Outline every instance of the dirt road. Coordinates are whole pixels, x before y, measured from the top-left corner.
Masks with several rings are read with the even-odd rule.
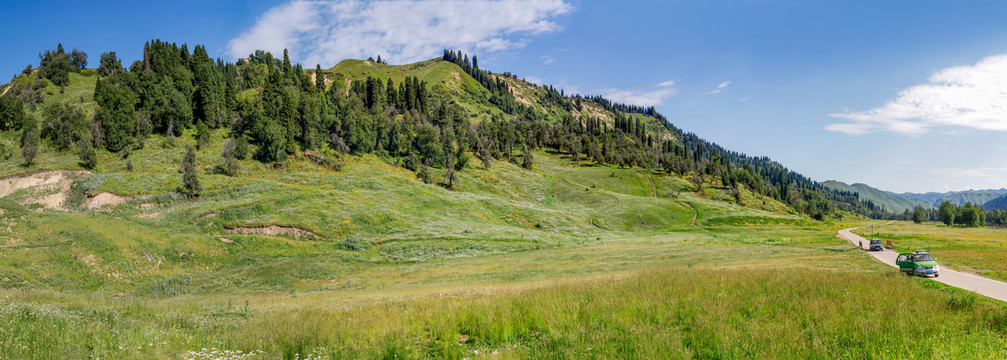
[[[1007,301],[1007,283],[960,272],[941,266],[940,271],[940,276],[936,278],[930,278],[936,281],[970,291],[992,298],[1003,301]],[[868,252],[875,258],[883,263],[893,267],[897,267],[895,260],[899,256],[896,251],[886,249],[882,251]],[[862,237],[851,232],[854,228],[840,230],[838,236],[851,242],[856,247],[861,241],[865,247],[869,245],[869,240]]]

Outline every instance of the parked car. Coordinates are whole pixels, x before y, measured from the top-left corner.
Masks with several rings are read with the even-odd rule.
[[[908,275],[927,276],[932,275],[935,277],[939,277],[939,266],[930,254],[922,250],[918,250],[911,253],[901,253],[896,260],[896,262],[900,270]]]
[[[869,247],[869,251],[882,251],[884,250],[884,246],[880,239],[871,239],[870,242]]]

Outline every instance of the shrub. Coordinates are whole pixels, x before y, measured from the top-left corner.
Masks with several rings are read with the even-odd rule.
[[[347,236],[340,245],[343,249],[350,251],[360,251],[364,248],[362,244],[358,238],[351,236]]]
[[[96,166],[97,160],[97,156],[96,152],[94,148],[90,143],[85,141],[86,142],[81,142],[81,148],[79,156],[79,164],[86,169],[93,170]]]

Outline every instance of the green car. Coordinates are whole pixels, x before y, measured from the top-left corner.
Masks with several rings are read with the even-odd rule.
[[[908,275],[926,276],[931,275],[935,277],[939,277],[939,267],[934,258],[928,253],[920,250],[910,253],[901,253],[896,260],[896,262],[900,270]]]

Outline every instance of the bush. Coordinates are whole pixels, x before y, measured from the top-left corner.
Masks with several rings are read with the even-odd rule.
[[[88,142],[82,142],[79,157],[79,164],[86,169],[92,170],[96,167],[97,161],[97,155],[95,150],[93,146]]]
[[[24,103],[12,96],[0,96],[0,130],[4,131],[9,130],[19,130],[25,118]]]
[[[360,251],[364,249],[364,247],[360,240],[352,236],[347,236],[340,245],[344,250],[353,251]]]
[[[234,148],[233,154],[234,158],[239,160],[243,160],[247,157],[248,153],[248,142],[246,136],[241,132],[234,132],[232,136]]]
[[[41,132],[41,136],[50,141],[57,150],[65,151],[74,147],[74,145],[82,141],[87,133],[88,127],[88,123],[85,114],[78,108],[68,104],[52,103],[45,106],[42,111],[44,120],[43,126]]]

